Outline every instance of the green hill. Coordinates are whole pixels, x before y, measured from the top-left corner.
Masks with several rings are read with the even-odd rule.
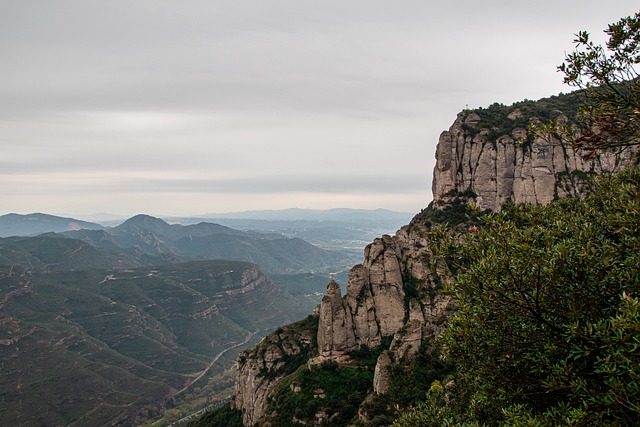
[[[0,425],[64,425],[73,423],[96,426],[117,423],[130,424],[137,417],[156,414],[166,401],[206,369],[216,356],[220,355],[205,378],[221,373],[231,365],[242,343],[253,344],[274,327],[302,318],[309,307],[302,307],[289,295],[281,291],[253,264],[233,261],[198,261],[174,265],[123,270],[84,270],[47,273],[30,273],[19,267],[0,267],[0,358],[3,368],[0,390],[3,407],[0,416]]]
[[[39,213],[35,213],[26,215],[12,213],[0,216],[0,237],[35,235],[48,232],[60,232],[84,229],[98,230],[105,228],[100,225],[95,223],[69,218],[62,217]]]

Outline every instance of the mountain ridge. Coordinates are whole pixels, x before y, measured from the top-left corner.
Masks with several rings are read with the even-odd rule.
[[[319,308],[313,313],[318,323],[314,342],[308,343],[309,330],[300,330],[300,338],[287,334],[287,347],[282,345],[283,337],[272,334],[253,350],[241,353],[238,359],[239,368],[232,407],[242,418],[244,425],[288,425],[296,422],[330,426],[337,425],[330,420],[345,416],[365,425],[389,419],[389,406],[395,402],[384,400],[393,391],[395,398],[413,393],[412,399],[424,398],[431,383],[449,368],[440,364],[433,342],[445,329],[456,306],[451,295],[440,292],[445,284],[453,281],[453,275],[448,266],[438,254],[443,224],[467,234],[477,230],[479,216],[498,209],[505,202],[546,204],[557,198],[582,197],[590,191],[587,177],[609,171],[620,170],[633,163],[638,148],[629,149],[621,155],[611,152],[604,153],[603,158],[590,162],[583,160],[580,153],[568,155],[568,149],[562,147],[562,136],[529,135],[521,123],[539,123],[548,118],[541,114],[549,104],[554,106],[553,116],[565,121],[570,119],[559,108],[565,102],[570,115],[574,108],[572,97],[556,97],[551,104],[545,97],[538,106],[532,101],[509,107],[494,105],[490,112],[466,110],[459,114],[450,129],[441,135],[436,151],[433,185],[434,201],[392,236],[386,234],[365,247],[363,263],[354,266],[349,272],[345,295],[337,282],[331,281]],[[360,361],[364,353],[376,356],[366,399],[339,409],[324,405],[320,392],[310,393],[303,388],[316,374],[336,380],[335,371],[365,368]],[[321,386],[315,383],[314,387],[327,393],[331,383]],[[305,360],[299,360],[298,355],[305,353]],[[288,367],[288,360],[295,360],[295,364]],[[292,398],[297,403],[289,407]],[[351,387],[347,382],[340,387]]]
[[[99,230],[105,228],[101,225],[96,223],[70,218],[62,217],[41,213],[34,213],[23,215],[14,213],[10,213],[0,216],[0,237],[7,237],[25,235],[34,235],[46,232],[60,232],[83,229],[88,229]]]

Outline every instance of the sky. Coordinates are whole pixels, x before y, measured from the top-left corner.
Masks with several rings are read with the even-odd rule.
[[[0,0],[0,214],[40,212],[81,216],[99,212],[185,216],[217,212],[291,208],[327,209],[341,207],[417,212],[430,202],[435,149],[440,133],[450,127],[459,111],[499,102],[506,104],[570,91],[556,70],[573,47],[574,34],[585,29],[603,41],[602,31],[609,24],[636,11],[629,0],[449,1],[401,0]]]

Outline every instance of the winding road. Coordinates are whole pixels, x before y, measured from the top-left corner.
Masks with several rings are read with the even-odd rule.
[[[217,354],[211,361],[207,367],[196,377],[183,388],[175,393],[172,397],[176,397],[190,388],[194,384],[207,374],[212,367],[219,359],[223,355],[230,350],[241,346],[245,344],[251,340],[257,333],[257,331],[249,333],[245,339],[241,342],[225,349]]]

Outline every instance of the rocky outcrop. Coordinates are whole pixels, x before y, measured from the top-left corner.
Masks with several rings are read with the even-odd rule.
[[[488,123],[477,112],[465,111],[459,113],[451,128],[440,135],[436,151],[436,165],[434,169],[432,188],[434,201],[438,202],[455,193],[463,193],[470,190],[476,195],[476,202],[481,209],[499,210],[504,202],[511,200],[516,203],[546,204],[559,197],[580,197],[587,194],[587,178],[604,173],[618,171],[631,163],[637,150],[632,148],[621,152],[605,152],[592,161],[585,161],[581,152],[575,151],[562,141],[563,137],[556,134],[541,134],[533,135],[527,131],[527,124],[541,123],[537,116],[531,116],[523,126],[509,127],[509,121],[523,120],[522,110],[503,107],[504,113],[502,130]],[[556,120],[560,123],[566,123],[570,120],[560,113]]]
[[[238,374],[234,387],[233,406],[243,412],[243,424],[249,426],[253,426],[265,412],[267,408],[268,399],[279,379],[289,374],[305,363],[316,347],[316,333],[317,317],[310,316],[306,319],[279,329],[265,338],[253,349],[242,352],[238,357]]]
[[[530,112],[510,107],[501,110],[503,128],[496,127],[495,117],[470,111],[460,113],[449,131],[442,133],[437,148],[433,184],[434,206],[417,215],[411,223],[397,231],[394,236],[385,235],[375,240],[365,248],[363,262],[350,270],[344,296],[338,283],[331,281],[316,312],[318,322],[316,335],[302,334],[302,347],[295,338],[276,333],[266,339],[252,352],[245,352],[241,356],[234,400],[235,407],[243,410],[245,425],[252,425],[260,420],[267,409],[267,401],[278,380],[283,377],[287,359],[306,352],[313,357],[306,362],[311,365],[329,361],[347,365],[354,362],[349,354],[364,346],[371,348],[384,347],[376,362],[372,387],[376,395],[385,394],[393,384],[394,368],[409,366],[421,350],[430,349],[435,337],[442,333],[455,307],[452,297],[437,291],[452,277],[444,261],[433,254],[432,222],[454,222],[439,219],[448,209],[462,203],[463,217],[459,225],[472,233],[475,226],[469,227],[465,198],[477,204],[474,215],[484,210],[497,210],[507,201],[547,204],[555,198],[571,196],[581,197],[588,193],[588,178],[592,175],[616,171],[625,167],[634,160],[635,150],[618,153],[606,153],[594,161],[584,161],[581,154],[562,144],[558,135],[532,136],[526,129],[528,123],[542,122]],[[359,410],[360,419],[366,421],[369,417],[364,403]],[[313,425],[322,425],[327,414],[318,413]],[[556,121],[567,124],[567,118],[557,111]],[[291,392],[299,393],[299,386],[292,385]],[[364,402],[375,400],[376,396],[370,395]],[[296,420],[302,424],[312,421]]]
[[[386,392],[390,386],[392,382],[391,370],[393,363],[389,350],[384,350],[380,355],[377,360],[374,372],[374,379],[373,386],[374,392],[378,394],[382,394]]]
[[[392,377],[391,372],[393,367],[398,365],[403,366],[408,366],[420,350],[426,339],[432,339],[433,335],[432,331],[425,327],[425,320],[411,319],[395,334],[389,349],[382,352],[378,358],[375,368],[374,375],[374,392],[378,394],[383,394],[387,392],[392,382]]]
[[[276,387],[278,380],[305,363],[318,364],[328,360],[348,364],[350,360],[349,353],[363,345],[372,348],[391,342],[390,348],[381,355],[375,374],[375,390],[383,394],[391,383],[390,366],[408,363],[425,341],[442,332],[454,307],[451,297],[436,293],[446,279],[446,267],[436,262],[429,247],[428,232],[421,224],[416,223],[403,227],[393,236],[386,235],[376,240],[365,248],[364,262],[352,268],[349,273],[346,293],[343,297],[339,284],[331,280],[317,312],[317,331],[313,328],[288,327],[265,338],[254,350],[243,352],[239,358],[238,375],[234,391],[234,406],[243,411],[244,425],[253,425],[266,413],[269,397]],[[303,356],[312,354],[316,356],[309,359]]]
[[[373,348],[381,345],[384,337],[392,338],[409,320],[421,327],[431,335],[441,332],[447,313],[451,309],[449,297],[436,294],[436,290],[441,284],[442,271],[435,271],[426,231],[420,224],[412,224],[401,229],[392,237],[387,235],[377,239],[365,248],[365,263],[353,267],[349,273],[346,295],[342,297],[337,283],[331,282],[327,288],[327,294],[321,302],[318,332],[318,346],[321,360],[331,359],[340,362],[348,358],[348,353],[363,345]]]

